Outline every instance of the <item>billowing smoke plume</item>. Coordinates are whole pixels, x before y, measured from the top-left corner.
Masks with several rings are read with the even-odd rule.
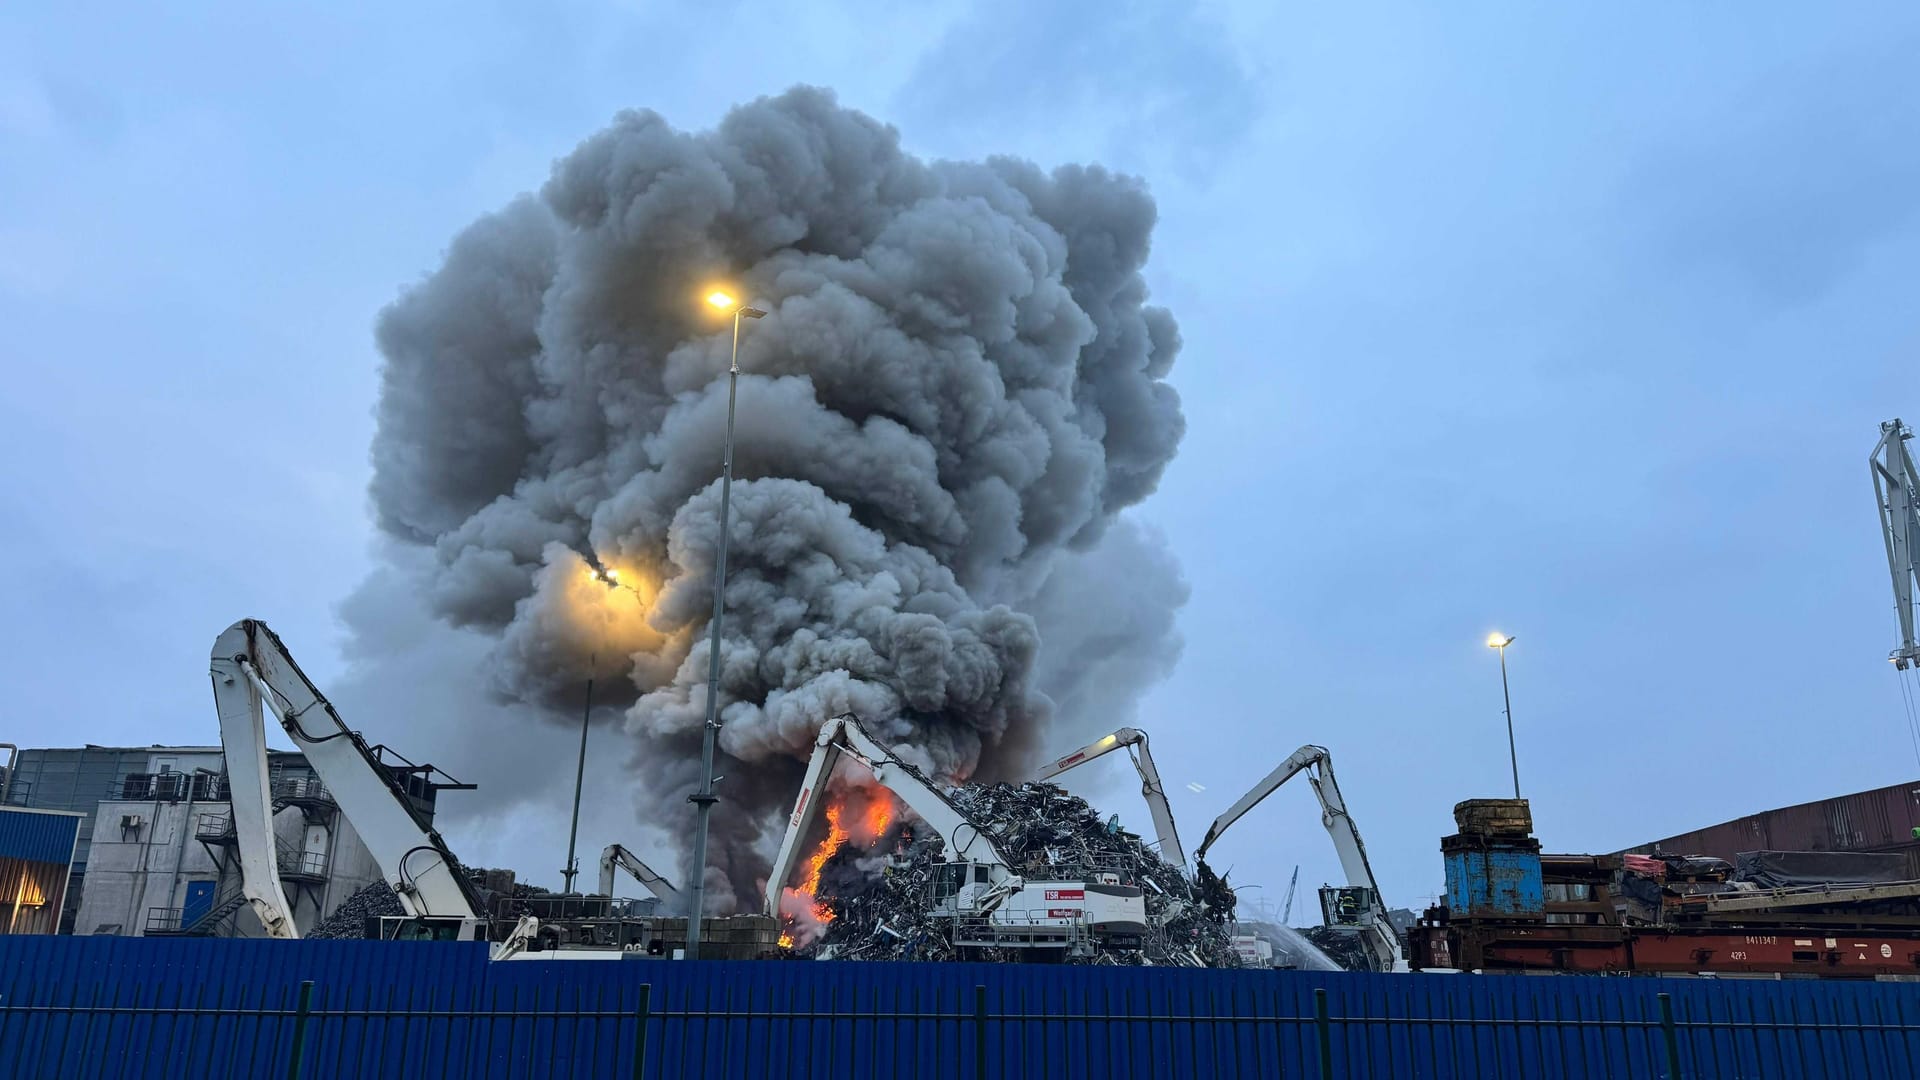
[[[574,705],[589,674],[625,713],[641,819],[674,830],[690,819],[703,715],[731,324],[698,304],[714,281],[770,314],[743,327],[722,663],[723,801],[714,818],[714,908],[750,902],[767,873],[770,842],[821,722],[849,710],[941,778],[1002,778],[1028,768],[1053,718],[1050,690],[1105,710],[1119,708],[1178,653],[1171,617],[1186,591],[1159,542],[1115,514],[1151,493],[1184,431],[1177,395],[1163,380],[1180,345],[1173,318],[1148,303],[1142,276],[1155,207],[1139,183],[1094,167],[1042,170],[1024,161],[926,162],[902,152],[896,131],[804,87],[736,109],[712,133],[681,133],[650,112],[626,112],[558,163],[543,190],[473,224],[454,241],[442,266],[382,314],[378,340],[387,359],[374,448],[373,500],[384,532],[435,553],[425,587],[440,618],[494,637],[490,676],[499,695],[540,706]]]

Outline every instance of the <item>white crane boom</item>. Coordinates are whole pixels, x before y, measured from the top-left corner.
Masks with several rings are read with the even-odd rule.
[[[850,756],[866,767],[883,787],[897,796],[945,840],[947,860],[984,863],[992,870],[994,892],[1018,883],[988,836],[909,765],[895,757],[891,750],[872,737],[854,716],[848,715],[829,720],[821,729],[786,832],[766,884],[766,913],[779,917],[781,895],[800,855],[800,848],[818,812],[820,796],[842,755]]]
[[[1161,857],[1183,873],[1187,870],[1187,860],[1178,835],[1171,809],[1149,750],[1147,734],[1137,729],[1127,726],[1043,767],[1036,778],[1046,780],[1119,749],[1126,748],[1141,779],[1142,791],[1155,826]]]
[[[1332,839],[1349,886],[1367,889],[1371,898],[1370,911],[1363,914],[1362,931],[1377,971],[1405,970],[1397,932],[1386,917],[1377,882],[1370,867],[1362,839],[1346,807],[1333,772],[1329,750],[1320,746],[1307,744],[1294,753],[1212,823],[1195,854],[1196,862],[1204,863],[1205,854],[1224,831],[1290,779],[1304,770],[1321,805],[1323,824]]]
[[[612,897],[616,868],[623,869],[662,900],[671,904],[679,902],[679,892],[665,877],[653,870],[623,845],[616,843],[607,846],[602,853],[599,866],[599,894]]]
[[[1900,630],[1900,642],[1889,658],[1899,670],[1920,665],[1920,647],[1916,627],[1916,584],[1920,582],[1920,475],[1905,445],[1914,432],[1897,418],[1881,425],[1881,437],[1869,459],[1875,494],[1892,581]]]
[[[230,626],[213,644],[210,666],[232,796],[233,819],[246,897],[270,935],[289,939],[299,936],[278,877],[262,707],[271,711],[328,790],[379,866],[409,916],[482,919],[481,906],[458,862],[437,833],[419,819],[397,781],[379,763],[361,736],[347,727],[327,700],[297,666],[276,634],[261,621],[246,618]]]

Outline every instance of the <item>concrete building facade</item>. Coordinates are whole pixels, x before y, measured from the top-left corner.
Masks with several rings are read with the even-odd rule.
[[[258,936],[264,932],[243,899],[222,750],[218,747],[89,748],[21,750],[9,802],[22,806],[81,811],[88,816],[78,847],[62,932],[76,934]],[[353,893],[382,877],[382,872],[301,753],[269,752],[279,877],[299,930],[311,930]],[[413,805],[430,819],[435,788],[421,784]]]

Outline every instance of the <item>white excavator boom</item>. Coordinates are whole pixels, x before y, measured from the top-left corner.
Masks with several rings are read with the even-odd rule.
[[[619,843],[607,845],[602,853],[599,866],[599,895],[612,897],[616,869],[623,869],[648,889],[657,897],[671,905],[678,903],[680,894],[670,881],[652,869],[632,852]]]
[[[1373,911],[1363,931],[1376,971],[1406,970],[1398,934],[1387,919],[1379,888],[1368,861],[1364,846],[1335,779],[1329,753],[1324,747],[1309,745],[1300,748],[1214,821],[1194,854],[1197,862],[1204,862],[1205,854],[1225,830],[1290,779],[1304,770],[1322,808],[1322,822],[1333,842],[1349,886],[1365,887],[1372,897]]]
[[[350,729],[293,660],[280,639],[262,621],[247,619],[234,623],[214,642],[210,667],[232,795],[233,818],[246,896],[269,935],[288,939],[299,936],[278,878],[262,708],[271,711],[331,794],[379,866],[408,915],[481,920],[481,905],[459,864],[440,836],[417,817],[405,794],[358,734]]]
[[[781,895],[800,856],[800,848],[819,811],[819,798],[842,756],[850,756],[867,768],[879,784],[894,794],[944,839],[946,860],[984,864],[991,870],[993,891],[1000,893],[1020,886],[987,835],[914,770],[864,730],[855,717],[848,715],[829,720],[821,729],[787,829],[765,888],[766,913],[779,917]]]
[[[1916,586],[1920,584],[1920,475],[1905,444],[1913,438],[1913,431],[1896,418],[1881,425],[1881,437],[1869,459],[1876,496],[1876,502],[1892,580],[1900,637],[1889,658],[1899,670],[1920,665],[1920,642],[1917,638]]]
[[[1141,781],[1143,794],[1156,829],[1158,849],[1163,859],[1184,873],[1187,868],[1187,860],[1177,832],[1172,812],[1150,752],[1147,734],[1135,728],[1124,727],[1043,767],[1038,774],[1037,779],[1047,780],[1119,749],[1127,749]]]

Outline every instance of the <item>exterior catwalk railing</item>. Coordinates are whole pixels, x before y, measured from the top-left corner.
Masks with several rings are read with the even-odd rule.
[[[132,941],[122,957],[82,956],[57,969],[41,964],[61,948],[17,949],[0,937],[0,1077],[634,1077],[1045,1077],[1274,1076],[1831,1077],[1920,1075],[1920,988],[1914,985],[1608,978],[1221,972],[979,965],[642,961],[484,961],[484,952],[459,943]],[[94,939],[66,939],[73,953],[111,954]],[[233,959],[216,965],[170,962],[209,955]],[[317,977],[286,980],[287,970],[305,967]]]

